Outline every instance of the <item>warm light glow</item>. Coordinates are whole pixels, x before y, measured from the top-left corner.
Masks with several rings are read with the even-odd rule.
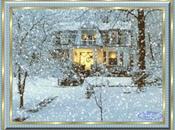
[[[93,50],[91,49],[77,48],[78,49],[74,49],[73,52],[73,61],[76,63],[83,65],[85,65],[85,69],[87,70],[91,69],[91,65],[92,65],[94,61],[93,60]]]
[[[116,53],[115,52],[111,52],[110,54],[110,58],[111,58],[115,59],[116,57]]]
[[[95,41],[96,38],[96,34],[95,33],[93,37]]]
[[[85,65],[85,69],[88,70],[90,70],[92,65],[96,62],[100,64],[101,62],[102,64],[104,60],[103,57],[103,49],[97,49],[97,50],[93,52],[93,49],[89,48],[75,48],[77,49],[73,49],[73,62],[83,65]],[[96,56],[93,54],[96,53]],[[93,60],[96,59],[95,61]]]
[[[84,34],[83,39],[83,40],[87,40],[88,39],[88,35],[86,34]]]

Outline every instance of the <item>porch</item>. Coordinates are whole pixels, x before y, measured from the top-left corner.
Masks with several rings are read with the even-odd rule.
[[[72,62],[77,64],[82,65],[85,67],[85,70],[91,70],[93,65],[98,64],[103,64],[109,67],[110,68],[115,67],[122,68],[126,68],[130,66],[131,64],[131,55],[129,53],[128,49],[124,48],[125,49],[117,48],[119,49],[111,48],[104,48],[106,47],[98,48],[94,47],[94,48],[85,48],[80,47],[82,48],[73,48],[70,54]]]

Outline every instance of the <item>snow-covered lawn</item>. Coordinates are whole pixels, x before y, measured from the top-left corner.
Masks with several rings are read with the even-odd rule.
[[[86,86],[87,84],[98,85],[96,86],[104,84],[105,85],[114,86],[118,86],[123,85],[123,86],[127,85],[131,85],[132,83],[132,78],[130,77],[87,77],[84,82],[83,86]]]
[[[29,117],[25,121],[68,121],[100,121],[100,111],[96,104],[96,103],[93,97],[89,99],[85,98],[86,87],[82,86],[72,87],[57,87],[57,79],[51,78],[47,79],[38,78],[31,80],[27,79],[26,86],[24,102],[25,109],[22,111],[18,109],[19,105],[19,95],[17,91],[17,82],[14,78],[13,83],[13,119],[20,117],[25,117],[23,116]],[[103,121],[148,121],[147,119],[139,118],[138,114],[145,112],[155,112],[162,113],[162,89],[157,86],[147,87],[146,88],[145,92],[137,93],[135,87],[130,88],[131,93],[125,94],[126,87],[104,87],[102,92],[103,110]],[[42,109],[35,113],[26,112],[26,111],[35,107],[39,103],[45,99],[49,98],[57,96],[57,98],[52,102]],[[160,121],[163,119],[157,117],[156,121]],[[129,79],[126,78],[125,80],[127,83]],[[156,120],[148,120],[150,121],[154,121]]]

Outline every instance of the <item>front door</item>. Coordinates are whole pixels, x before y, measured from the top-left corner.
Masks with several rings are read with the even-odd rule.
[[[90,70],[93,63],[93,50],[89,48],[77,48],[73,50],[74,54],[73,52],[73,61],[79,64],[84,65],[85,65],[85,69],[88,70]]]
[[[85,65],[85,69],[89,69],[87,70],[91,69],[91,67],[93,63],[93,53],[91,52],[80,52],[80,64]]]

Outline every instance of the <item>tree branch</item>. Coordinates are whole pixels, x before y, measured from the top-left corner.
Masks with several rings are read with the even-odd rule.
[[[137,19],[138,18],[133,12],[134,10],[129,11],[128,9],[127,14],[127,18],[129,14],[133,16]]]
[[[161,11],[159,9],[156,9],[152,10],[148,10],[144,16],[144,18],[145,20],[147,16],[151,13],[155,11]]]
[[[121,11],[118,15],[118,16],[115,17],[114,24],[112,26],[112,30],[116,24],[118,19],[119,19],[121,15]]]
[[[148,15],[149,14],[153,11],[151,10],[147,11],[147,12],[144,16],[144,18],[145,20]]]
[[[43,44],[47,39],[47,36],[45,28],[45,23],[46,25],[45,21],[42,26],[43,28],[44,35],[45,35],[42,41]]]
[[[88,11],[87,9],[86,11],[84,11],[81,15],[74,19],[75,21],[79,19],[85,15]]]
[[[101,107],[99,103],[98,102],[96,95],[94,95],[94,98],[97,106],[101,109]]]
[[[29,34],[29,32],[31,32],[37,24],[38,24],[44,19],[44,15],[42,18],[37,21],[37,22],[33,24],[31,28],[30,28],[28,32],[26,32],[26,33],[22,39],[21,38],[21,43],[23,43],[26,38]]]

